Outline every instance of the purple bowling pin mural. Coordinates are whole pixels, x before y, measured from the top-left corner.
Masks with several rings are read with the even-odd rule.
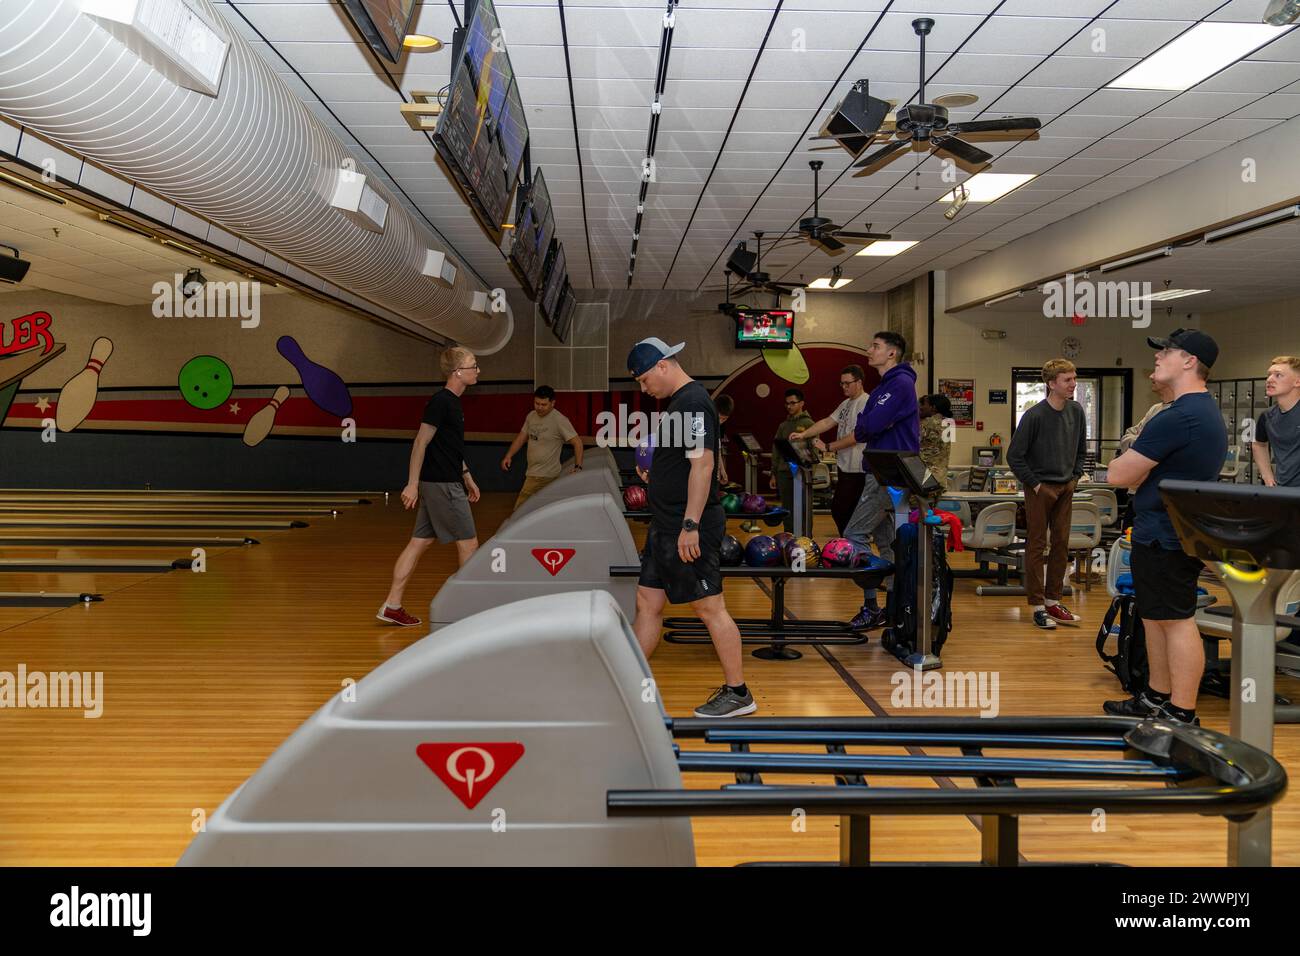
[[[346,384],[335,372],[310,360],[292,336],[282,336],[277,340],[276,347],[278,352],[297,369],[306,395],[318,407],[329,414],[342,419],[348,417],[352,410],[352,400]]]

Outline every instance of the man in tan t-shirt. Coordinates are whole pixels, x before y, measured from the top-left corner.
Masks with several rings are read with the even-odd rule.
[[[526,441],[528,445],[527,459],[528,465],[525,480],[514,504],[515,510],[526,500],[561,474],[560,456],[564,443],[568,442],[574,448],[574,470],[581,470],[583,453],[582,441],[567,418],[554,407],[555,391],[549,386],[539,386],[534,393],[534,410],[528,414],[520,431],[510,446],[501,463],[503,471],[510,471],[513,457]]]

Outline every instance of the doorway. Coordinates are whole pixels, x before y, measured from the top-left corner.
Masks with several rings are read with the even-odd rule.
[[[1075,399],[1084,409],[1089,457],[1095,462],[1103,463],[1112,458],[1123,433],[1131,423],[1132,369],[1078,368]],[[1043,382],[1040,368],[1015,367],[1012,371],[1014,403],[1012,434],[1026,411],[1046,398],[1046,386]]]

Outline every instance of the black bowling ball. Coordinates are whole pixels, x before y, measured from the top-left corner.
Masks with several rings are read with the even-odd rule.
[[[722,566],[739,566],[743,563],[744,549],[738,539],[732,535],[725,535],[721,542],[720,555],[720,562]]]

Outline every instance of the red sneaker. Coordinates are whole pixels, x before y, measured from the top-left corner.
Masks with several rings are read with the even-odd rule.
[[[1069,623],[1076,623],[1082,620],[1081,616],[1075,614],[1063,605],[1059,603],[1058,604],[1046,606],[1046,611],[1049,616],[1058,622]]]
[[[376,616],[379,620],[405,627],[417,626],[422,623],[420,619],[413,616],[400,607],[392,608],[385,605]]]

